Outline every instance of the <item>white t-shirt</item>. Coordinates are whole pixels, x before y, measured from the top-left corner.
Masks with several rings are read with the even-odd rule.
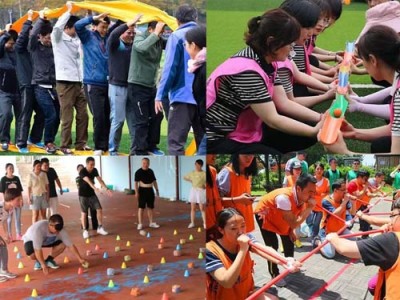
[[[285,211],[290,211],[291,209],[291,203],[289,198],[287,195],[281,194],[283,195],[279,195],[275,198],[275,202],[277,207],[278,208]],[[295,189],[293,189],[295,201],[298,205],[297,194],[297,193]]]
[[[29,227],[23,238],[24,243],[31,241],[33,242],[33,249],[38,250],[45,246],[53,244],[55,241],[60,240],[68,247],[72,246],[72,243],[66,231],[63,229],[57,234],[50,233],[48,228],[49,220],[42,220],[35,223]]]

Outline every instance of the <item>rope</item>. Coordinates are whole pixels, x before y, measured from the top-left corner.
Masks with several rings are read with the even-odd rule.
[[[249,296],[246,300],[253,300],[255,299],[265,291],[267,290],[276,283],[285,277],[290,273],[290,270],[286,269],[281,274],[274,278],[265,285],[259,289]],[[301,263],[305,262],[309,258],[316,253],[320,251],[320,249],[324,247],[329,241],[325,240],[325,241],[305,255],[298,260]],[[362,212],[364,213],[374,206],[378,204],[383,198],[379,198],[375,203],[370,205],[371,206],[367,208]],[[347,225],[344,225],[338,232],[339,236],[347,227]],[[354,221],[357,217],[358,219],[357,214],[351,221]]]

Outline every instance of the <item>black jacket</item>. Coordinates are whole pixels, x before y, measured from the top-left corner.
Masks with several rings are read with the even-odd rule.
[[[193,95],[197,103],[199,115],[201,119],[203,127],[204,129],[204,121],[206,114],[206,63],[205,63],[197,69],[194,73],[195,76],[194,79],[192,87]]]
[[[10,93],[16,93],[18,90],[18,83],[16,73],[16,56],[14,51],[6,51],[5,46],[6,42],[9,40],[10,36],[8,32],[5,32],[0,38],[0,89],[5,92]]]
[[[44,19],[39,19],[33,27],[31,35],[29,39],[28,48],[31,54],[32,61],[34,62],[33,67],[32,84],[42,84],[55,85],[56,81],[55,76],[55,65],[54,60],[53,51],[52,47],[47,47],[42,44],[38,39],[38,35],[42,26],[48,21],[42,20]]]
[[[126,44],[120,40],[120,36],[129,28],[126,24],[122,24],[117,27],[111,32],[107,41],[107,48],[109,56],[108,61],[109,79],[109,83],[114,85],[123,86],[128,86],[128,76],[131,54],[132,44]]]
[[[17,63],[16,72],[20,87],[23,86],[30,86],[32,79],[32,63],[30,54],[28,50],[29,36],[29,32],[32,26],[32,21],[27,20],[24,23],[21,31],[14,47],[16,56]]]

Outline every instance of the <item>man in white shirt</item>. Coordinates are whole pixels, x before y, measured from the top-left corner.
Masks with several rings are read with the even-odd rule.
[[[44,274],[47,275],[50,270],[47,268],[58,269],[59,265],[53,260],[62,253],[63,253],[66,247],[74,254],[82,265],[87,267],[88,264],[81,256],[75,245],[71,241],[67,232],[63,229],[64,225],[62,215],[56,214],[50,217],[49,220],[42,220],[35,223],[29,227],[23,238],[25,252],[32,260],[36,260],[34,267],[34,270],[38,270],[42,269]],[[42,247],[51,248],[51,254],[44,260]]]
[[[92,150],[87,146],[88,132],[88,121],[87,102],[82,89],[82,68],[80,50],[80,40],[76,33],[74,25],[80,19],[76,16],[71,15],[73,5],[69,0],[66,4],[68,10],[58,20],[54,26],[51,35],[54,55],[56,76],[56,87],[60,102],[61,130],[61,141],[60,150],[66,155],[73,154],[70,148],[72,142],[71,131],[73,120],[73,110],[75,107],[76,113],[76,134],[75,149],[80,150]]]

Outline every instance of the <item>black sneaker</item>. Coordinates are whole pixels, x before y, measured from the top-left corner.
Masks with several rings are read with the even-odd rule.
[[[60,266],[55,263],[57,262],[53,261],[55,260],[51,258],[47,258],[45,262],[47,266],[53,269],[58,269]]]

